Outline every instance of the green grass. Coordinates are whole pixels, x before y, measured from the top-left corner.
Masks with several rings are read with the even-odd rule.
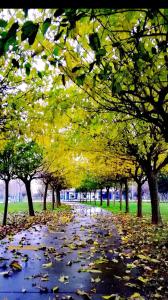
[[[28,212],[28,206],[27,202],[18,202],[16,203],[9,203],[8,209],[8,213],[15,213],[24,212]],[[39,212],[43,210],[43,203],[41,202],[34,202],[34,211],[37,212],[35,211]],[[58,210],[62,210],[69,209],[69,206],[62,204],[59,208],[55,208],[56,212]],[[4,206],[4,204],[2,203],[0,203],[0,214],[3,214]],[[47,210],[51,210],[51,203],[47,203]]]
[[[110,207],[107,207],[106,202],[107,201],[103,201],[103,203],[102,208],[107,209],[107,210],[112,212],[115,213],[115,214],[120,212],[120,207],[119,202],[117,202],[114,204],[111,200]],[[160,209],[163,220],[167,222],[168,220],[168,203],[160,203]],[[151,206],[150,202],[143,202],[142,207],[143,216],[148,217],[150,218],[151,214]],[[129,205],[129,210],[130,214],[135,215],[136,215],[137,211],[137,203],[135,202],[130,202]],[[100,201],[97,201],[96,204],[92,201],[90,204],[89,200],[87,203],[88,205],[100,207]],[[122,212],[125,212],[125,204],[123,200],[123,203]]]

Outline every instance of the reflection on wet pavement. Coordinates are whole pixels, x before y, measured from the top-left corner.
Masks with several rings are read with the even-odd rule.
[[[126,268],[117,251],[120,244],[120,238],[115,227],[110,221],[111,213],[98,208],[88,207],[83,205],[75,204],[73,208],[74,217],[72,221],[65,226],[60,225],[55,228],[49,228],[51,226],[37,225],[25,231],[20,232],[13,237],[8,237],[1,241],[0,258],[0,299],[18,300],[59,299],[102,299],[102,295],[118,294],[126,298],[132,294],[133,289],[123,283],[122,277],[128,275],[124,272]],[[7,273],[11,270],[10,263],[15,260],[22,266],[22,270]],[[76,290],[83,291],[89,293],[85,295],[77,295]],[[55,287],[55,293],[52,292]]]

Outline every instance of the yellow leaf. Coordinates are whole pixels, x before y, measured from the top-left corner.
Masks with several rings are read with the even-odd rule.
[[[115,294],[110,294],[112,295],[106,295],[102,296],[102,298],[108,300],[109,299],[113,299],[117,297],[119,295]]]
[[[52,290],[54,293],[58,292],[59,288],[60,287],[56,286],[52,288]]]
[[[12,261],[10,264],[10,268],[11,266],[13,270],[17,271],[21,271],[22,270],[22,266],[17,262],[19,261]]]
[[[146,298],[143,298],[139,293],[135,293],[131,295],[129,299],[131,300],[134,299],[140,300],[144,300]]]
[[[146,283],[150,280],[144,278],[141,276],[140,275],[137,279],[144,283]]]
[[[52,262],[49,263],[45,264],[42,265],[43,268],[48,268],[52,266]]]

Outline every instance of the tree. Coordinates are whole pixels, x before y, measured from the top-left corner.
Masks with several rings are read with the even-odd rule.
[[[29,213],[30,216],[34,216],[33,201],[32,202],[31,187],[31,182],[36,175],[39,170],[39,169],[42,164],[43,154],[42,150],[39,146],[35,141],[30,141],[26,142],[21,142],[16,144],[15,147],[15,156],[14,163],[15,161],[14,168],[16,176],[24,182],[26,188],[28,201]]]
[[[159,205],[158,189],[157,178],[158,174],[162,168],[166,166],[168,162],[167,149],[167,145],[162,138],[158,132],[157,128],[153,125],[148,124],[143,122],[135,122],[130,125],[130,127],[127,123],[127,127],[123,133],[123,138],[121,143],[125,145],[128,154],[134,156],[136,160],[145,174],[148,180],[149,187],[151,200],[152,214],[152,223],[157,224],[161,222],[161,219]]]
[[[133,172],[131,172],[131,176],[137,184],[137,217],[142,217],[142,186],[145,182],[147,178],[146,177],[144,172],[138,164],[135,167],[135,171]]]
[[[94,100],[96,104],[92,108],[98,111],[114,111],[122,113],[125,117],[132,116],[156,125],[166,140],[168,139],[167,120],[167,65],[168,61],[167,54],[167,30],[168,16],[167,9],[154,8],[146,8],[138,9],[134,8],[118,9],[75,9],[66,8],[54,10],[53,9],[42,11],[38,9],[34,10],[34,19],[30,20],[30,10],[17,9],[8,14],[4,18],[2,9],[1,16],[5,19],[1,23],[1,42],[0,49],[1,61],[7,57],[10,64],[22,71],[25,70],[27,77],[32,76],[33,80],[36,74],[41,80],[47,70],[54,70],[55,67],[60,69],[59,75],[62,79],[62,84],[65,85],[69,82],[69,78],[85,91],[89,98]],[[46,63],[42,72],[35,68],[35,63],[37,58]]]
[[[168,115],[167,106],[167,95],[168,91],[167,82],[167,66],[168,62],[167,49],[167,26],[168,20],[167,13],[167,9],[120,9],[122,10],[115,9],[110,12],[108,10],[92,11],[93,26],[88,27],[85,39],[81,33],[84,29],[78,27],[78,34],[76,38],[78,45],[83,53],[80,57],[76,50],[77,46],[70,44],[67,40],[66,66],[61,68],[77,85],[84,89],[90,99],[94,100],[96,104],[91,107],[97,112],[104,111],[114,111],[122,114],[127,119],[131,117],[143,120],[156,126],[166,141],[168,140],[167,119]],[[94,56],[93,60],[87,59],[88,52],[92,52]],[[74,57],[73,64],[69,58]],[[85,17],[89,19],[89,14]],[[94,31],[93,28],[99,28]]]
[[[14,174],[14,145],[13,141],[8,141],[10,142],[7,142],[3,149],[0,152],[0,177],[5,183],[5,197],[4,210],[2,226],[6,225],[7,219],[8,205],[9,187],[9,181],[13,178]]]
[[[67,188],[68,184],[67,185],[66,179],[61,173],[57,172],[57,174],[55,174],[54,173],[53,178],[50,184],[51,184],[53,190],[52,201],[53,201],[52,204],[53,210],[54,208],[54,201],[55,203],[54,191],[56,191],[56,207],[57,207],[61,206],[61,202],[60,193],[61,190]]]

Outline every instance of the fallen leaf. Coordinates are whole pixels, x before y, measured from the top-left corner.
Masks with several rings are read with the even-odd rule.
[[[59,288],[60,287],[56,286],[52,288],[52,290],[54,293],[58,292]]]
[[[76,293],[77,295],[84,296],[86,300],[87,299],[91,299],[91,296],[90,298],[89,294],[82,290],[78,289],[77,288]]]
[[[132,294],[129,298],[130,300],[135,299],[139,300],[143,300],[146,298],[142,297],[139,293],[136,293]]]
[[[22,266],[18,263],[20,262],[14,260],[14,262],[13,260],[10,264],[10,267],[15,271],[21,271],[22,270]]]
[[[65,276],[63,275],[59,277],[61,278],[57,279],[62,283],[69,283],[68,278],[69,280],[69,276]]]
[[[52,262],[48,262],[50,263],[42,264],[43,269],[44,268],[48,268],[52,267]]]
[[[117,299],[116,298],[119,299],[121,297],[118,296],[118,294],[112,294],[110,295],[106,295],[102,296],[102,298],[107,300],[110,299],[115,299],[113,298]],[[118,298],[117,297],[119,297],[119,298]]]

